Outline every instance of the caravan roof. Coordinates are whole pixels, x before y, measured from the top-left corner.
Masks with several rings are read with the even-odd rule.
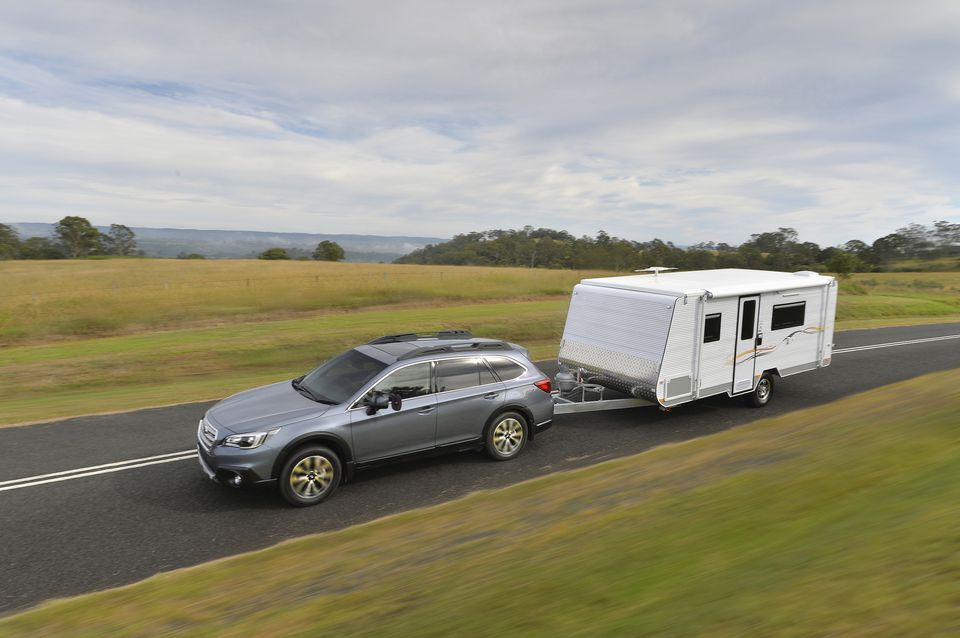
[[[833,277],[820,275],[814,272],[804,271],[795,273],[742,269],[716,269],[708,270],[663,273],[652,275],[635,275],[601,278],[583,279],[582,284],[663,294],[679,297],[686,296],[699,296],[707,292],[713,297],[726,297],[803,288],[824,286],[833,281]]]

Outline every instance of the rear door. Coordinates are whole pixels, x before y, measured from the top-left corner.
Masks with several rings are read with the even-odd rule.
[[[737,393],[752,389],[756,365],[756,339],[759,314],[759,304],[760,296],[740,297],[734,364],[733,392]]]
[[[480,357],[462,357],[440,360],[436,362],[437,397],[437,446],[477,439],[482,436],[484,426],[489,418],[504,402],[504,386],[491,372]]]

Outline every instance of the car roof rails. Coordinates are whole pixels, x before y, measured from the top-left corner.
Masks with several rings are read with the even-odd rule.
[[[428,346],[413,349],[400,355],[397,359],[397,361],[407,360],[413,358],[438,354],[457,353],[465,353],[489,350],[514,350],[513,346],[503,341],[480,341],[468,343]]]
[[[450,329],[432,332],[418,333],[401,333],[382,336],[367,342],[371,345],[415,341],[421,339],[469,339],[474,337],[470,331],[461,329]]]

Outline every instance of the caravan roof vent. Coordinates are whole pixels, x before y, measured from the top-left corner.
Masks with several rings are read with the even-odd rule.
[[[677,270],[673,267],[666,267],[654,266],[643,269],[638,269],[633,272],[644,272],[653,273],[655,278],[660,272],[672,270]]]
[[[812,271],[798,271],[793,273],[794,275],[804,277],[812,277],[819,276],[819,273]]]

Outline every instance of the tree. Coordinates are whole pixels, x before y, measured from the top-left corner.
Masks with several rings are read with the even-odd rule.
[[[28,260],[61,259],[66,257],[60,245],[56,244],[46,237],[32,237],[21,242],[20,247],[19,258]]]
[[[9,259],[14,259],[18,257],[20,250],[20,240],[17,231],[11,227],[5,224],[0,224],[0,260]]]
[[[836,273],[840,278],[845,279],[853,272],[857,271],[861,266],[860,261],[854,254],[846,252],[840,251],[832,256],[826,264],[828,269],[832,272]]]
[[[931,239],[933,235],[924,225],[916,223],[912,223],[904,227],[897,229],[895,234],[901,238],[901,251],[909,258],[921,258],[933,245]]]
[[[93,227],[87,219],[76,216],[66,216],[55,225],[54,230],[55,235],[59,240],[67,257],[72,258],[78,258],[102,251],[101,235],[97,229]]]
[[[796,230],[792,228],[781,227],[775,232],[768,232],[757,234],[752,234],[750,240],[743,245],[748,246],[752,246],[765,253],[783,251],[796,242],[798,238],[798,234]]]
[[[265,260],[289,260],[290,256],[284,248],[274,247],[263,251],[258,257],[258,259]]]
[[[888,265],[892,260],[904,257],[904,250],[905,242],[903,237],[896,233],[891,233],[874,241],[871,247],[871,253],[878,265]]]
[[[960,223],[952,223],[945,221],[936,221],[934,225],[933,237],[938,249],[943,255],[948,256],[956,254],[960,254]]]
[[[313,253],[313,259],[321,261],[342,261],[345,257],[345,253],[342,247],[336,242],[328,240],[324,240],[319,243]]]
[[[103,236],[103,242],[105,247],[110,254],[124,256],[130,256],[136,254],[137,250],[137,245],[134,232],[126,226],[121,224],[111,224],[110,229],[107,235]]]

